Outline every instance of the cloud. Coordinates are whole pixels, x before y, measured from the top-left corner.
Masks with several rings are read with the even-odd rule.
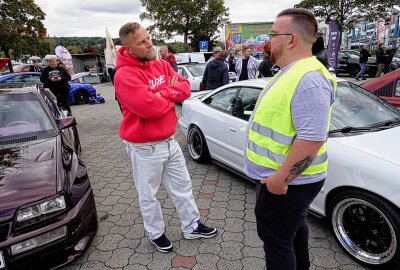
[[[139,13],[140,11],[141,4],[139,0],[120,0],[116,1],[110,0],[72,0],[66,3],[68,7],[69,5],[71,11],[79,11],[80,14],[90,12],[98,13],[96,12],[104,13],[108,13],[116,15],[119,14],[126,14]],[[65,5],[59,5],[56,10],[59,13],[65,12]]]
[[[131,21],[135,21],[140,23],[146,27],[151,23],[147,21],[141,22],[139,15],[144,10],[139,0],[66,0],[62,1],[38,0],[34,0],[46,14],[46,18],[44,24],[47,29],[47,33],[51,36],[55,36],[59,37],[64,36],[105,36],[105,28],[108,28],[112,37],[117,37],[119,29],[124,23]],[[256,22],[270,22],[274,21],[277,14],[284,9],[289,8],[300,2],[300,0],[280,0],[276,1],[256,0],[225,0],[225,6],[229,8],[231,23]]]

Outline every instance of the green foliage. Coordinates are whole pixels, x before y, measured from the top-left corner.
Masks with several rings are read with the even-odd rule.
[[[328,20],[337,20],[342,31],[348,30],[354,28],[355,24],[361,20],[374,21],[378,18],[380,18],[384,20],[391,16],[392,6],[399,4],[398,0],[381,0],[377,1],[367,0],[303,0],[294,7],[301,8],[305,8],[313,11],[316,16]]]
[[[85,53],[89,53],[104,54],[105,42],[105,37],[49,37],[45,40],[50,44],[52,54],[54,54],[54,50],[59,44],[65,47],[73,54]],[[119,44],[116,41],[115,44]]]
[[[141,20],[149,20],[154,23],[148,29],[153,35],[159,38],[170,38],[176,35],[184,35],[184,44],[188,44],[188,38],[192,39],[192,44],[198,46],[195,41],[200,37],[207,37],[207,40],[213,40],[218,29],[228,22],[229,8],[224,7],[224,0],[140,0],[142,4],[147,10],[140,15]]]
[[[18,58],[27,55],[36,55],[43,56],[48,53],[49,45],[45,41],[46,30],[42,22],[45,18],[45,13],[37,6],[33,0],[0,0],[0,49],[6,57],[10,57],[10,53],[11,49],[14,57]]]

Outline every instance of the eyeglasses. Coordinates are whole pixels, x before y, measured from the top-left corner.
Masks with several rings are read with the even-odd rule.
[[[294,35],[291,33],[271,33],[270,36],[271,39],[277,36],[284,35]]]

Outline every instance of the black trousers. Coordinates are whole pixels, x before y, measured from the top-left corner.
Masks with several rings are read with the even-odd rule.
[[[62,107],[63,109],[68,111],[68,115],[72,115],[71,110],[69,103],[69,93],[65,93],[63,94],[55,96],[57,97],[57,106]]]
[[[325,181],[323,180],[316,183],[303,185],[290,185],[285,195],[276,195],[269,192],[265,185],[258,183],[256,189],[257,194],[255,210],[257,225],[257,231],[260,238],[263,241],[267,268],[269,270],[298,270],[309,269],[310,265],[308,246],[308,237],[309,233],[306,220],[308,208],[321,189]]]

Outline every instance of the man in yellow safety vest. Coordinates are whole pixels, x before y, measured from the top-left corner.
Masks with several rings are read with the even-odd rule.
[[[257,200],[255,208],[258,235],[264,243],[264,248],[268,270],[292,270],[309,269],[310,265],[308,250],[308,230],[306,219],[308,208],[323,186],[328,162],[326,148],[326,143],[332,105],[336,88],[336,82],[326,68],[312,55],[311,48],[316,39],[318,27],[314,14],[304,9],[291,8],[279,13],[271,31],[271,63],[281,67],[281,71],[270,80],[260,95],[246,129],[245,170],[248,176],[259,181],[257,185]]]

